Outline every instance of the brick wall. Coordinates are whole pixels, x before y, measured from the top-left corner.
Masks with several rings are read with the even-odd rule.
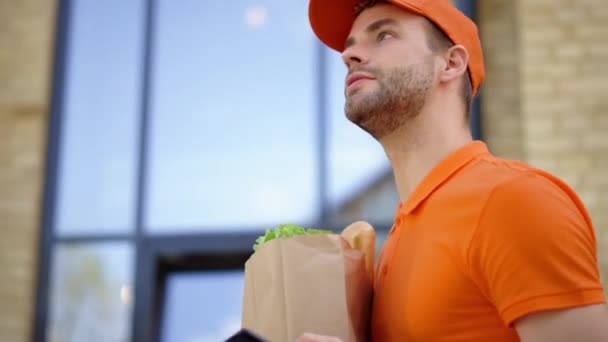
[[[479,4],[480,26],[488,70],[488,82],[484,88],[482,98],[484,135],[493,151],[502,156],[520,158],[557,175],[570,184],[579,194],[589,209],[598,235],[602,271],[604,279],[608,280],[608,97],[605,93],[608,70],[605,66],[608,56],[608,3],[604,0],[481,0]]]
[[[525,159],[520,95],[519,54],[520,47],[517,33],[518,29],[516,7],[513,0],[479,0],[478,5],[479,29],[483,47],[486,69],[486,79],[480,92],[482,134],[492,152],[505,158],[518,159]]]
[[[40,208],[43,180],[44,150],[51,58],[54,18],[54,1],[32,0],[0,1],[0,196],[0,302],[0,341],[30,341],[32,332]]]

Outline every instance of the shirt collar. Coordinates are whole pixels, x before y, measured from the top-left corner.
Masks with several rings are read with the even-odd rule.
[[[409,214],[419,206],[424,200],[430,196],[432,192],[445,182],[451,176],[464,166],[477,157],[484,154],[490,154],[486,144],[481,141],[473,141],[451,153],[438,163],[422,180],[404,204],[400,202],[398,210],[399,216],[405,216]]]

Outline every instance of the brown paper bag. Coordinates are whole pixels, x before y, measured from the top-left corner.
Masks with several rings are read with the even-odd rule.
[[[363,254],[357,250],[351,249],[347,242],[337,234],[322,234],[320,235],[304,235],[287,238],[280,238],[265,243],[249,259],[245,265],[245,280],[242,319],[242,328],[247,328],[272,342],[294,341],[297,337],[306,332],[340,337],[343,341],[362,342],[367,340],[372,289],[371,280],[366,272]]]

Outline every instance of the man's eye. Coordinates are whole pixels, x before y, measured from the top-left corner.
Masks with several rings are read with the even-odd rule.
[[[387,40],[385,39],[393,38],[394,36],[394,35],[388,32],[380,32],[378,35],[378,41]]]

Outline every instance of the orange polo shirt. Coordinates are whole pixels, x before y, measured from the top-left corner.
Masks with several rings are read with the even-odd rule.
[[[554,176],[519,162],[502,160],[491,155],[483,142],[472,142],[449,155],[429,173],[406,202],[397,209],[395,221],[377,262],[372,320],[372,341],[519,341],[512,323],[524,315],[542,310],[564,308],[606,302],[599,276],[595,235],[589,215],[574,191]]]

